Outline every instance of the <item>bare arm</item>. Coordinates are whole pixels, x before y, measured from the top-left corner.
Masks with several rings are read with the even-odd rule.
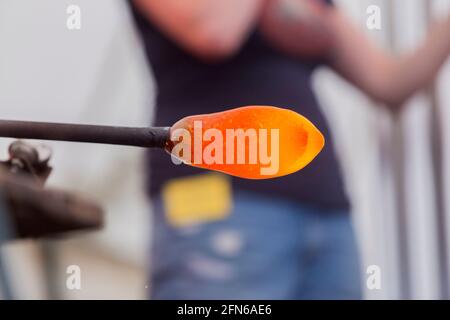
[[[374,99],[393,107],[400,106],[415,93],[429,85],[435,78],[439,70],[450,54],[450,16],[442,21],[434,22],[430,27],[427,37],[417,49],[412,52],[395,57],[378,48],[341,13],[337,9],[332,11],[330,20],[334,36],[334,47],[331,58],[331,66],[346,79],[357,86]]]
[[[273,45],[284,51],[301,59],[311,58],[311,52],[317,56],[327,57],[330,66],[346,79],[364,92],[373,99],[393,107],[400,106],[417,91],[426,87],[432,82],[439,70],[450,54],[450,16],[446,19],[433,23],[430,27],[427,37],[416,50],[396,57],[378,47],[362,32],[336,7],[329,7],[317,0],[266,0],[271,4],[262,16],[261,28]],[[291,14],[282,14],[288,10]]]
[[[264,0],[141,0],[134,0],[138,8],[156,25],[181,46],[194,55],[205,60],[215,60],[228,57],[238,50],[258,18],[260,9]]]

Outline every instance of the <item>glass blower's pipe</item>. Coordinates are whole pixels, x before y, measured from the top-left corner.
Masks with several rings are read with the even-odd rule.
[[[0,120],[0,137],[6,137],[22,139],[31,139],[78,142],[106,144],[152,148],[164,148],[169,138],[170,128],[159,127],[145,128],[107,126],[76,124],[68,124],[26,121]]]
[[[267,179],[288,175],[301,169],[310,163],[321,151],[325,142],[323,135],[308,119],[291,110],[268,106],[248,106],[210,114],[191,116],[181,119],[170,127],[153,127],[141,128],[71,124],[0,120],[0,137],[110,144],[164,149],[176,159],[188,165],[221,172],[246,179]]]

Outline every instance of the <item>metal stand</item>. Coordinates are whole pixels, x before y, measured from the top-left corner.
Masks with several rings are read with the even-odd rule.
[[[10,146],[10,160],[0,162],[0,246],[6,242],[17,239],[28,238],[40,238],[53,237],[72,231],[99,229],[103,223],[103,211],[97,204],[64,191],[44,189],[44,185],[52,169],[48,164],[50,153],[44,157],[32,146],[23,142],[17,141]],[[50,246],[46,246],[43,252],[47,268],[45,276],[48,280],[49,286],[49,297],[54,298],[59,298],[55,293],[55,286],[51,282],[55,257]],[[13,296],[7,271],[4,264],[4,260],[0,253],[0,287],[3,299],[12,299]]]

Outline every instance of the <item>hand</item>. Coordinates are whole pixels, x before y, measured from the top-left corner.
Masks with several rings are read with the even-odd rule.
[[[323,58],[331,52],[333,45],[333,40],[331,24],[328,22],[329,14],[332,9],[320,0],[267,0],[266,4],[262,11],[260,22],[260,30],[266,38],[273,46],[287,54],[298,58],[315,59]]]

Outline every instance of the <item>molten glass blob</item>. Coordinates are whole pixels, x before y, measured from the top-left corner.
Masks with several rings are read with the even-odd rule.
[[[165,149],[172,155],[173,160],[193,166],[216,171],[247,179],[266,179],[284,176],[295,172],[303,168],[317,156],[324,146],[324,137],[316,127],[307,119],[294,111],[268,106],[248,106],[211,114],[191,116],[182,119],[173,125],[170,130],[171,138]]]

